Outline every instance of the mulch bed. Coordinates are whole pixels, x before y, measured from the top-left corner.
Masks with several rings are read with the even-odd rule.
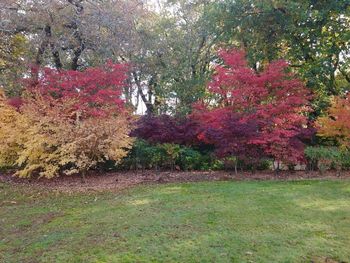
[[[177,171],[171,172],[164,172],[146,171],[142,172],[129,171],[125,172],[101,173],[92,172],[86,176],[85,182],[78,176],[67,176],[51,179],[40,178],[42,179],[22,179],[14,177],[10,174],[0,174],[0,182],[5,182],[17,185],[24,185],[38,187],[56,191],[69,192],[101,191],[110,190],[116,191],[126,189],[139,184],[155,184],[166,183],[189,182],[214,181],[225,181],[234,180],[238,181],[247,180],[281,180],[322,179],[350,179],[350,172],[342,172],[341,176],[337,176],[335,171],[330,171],[321,175],[317,172],[294,171],[296,172],[283,171],[276,173],[272,171],[261,171],[253,173],[249,172],[240,172],[236,175],[234,172],[218,171],[211,171],[205,172],[201,171],[181,172]]]

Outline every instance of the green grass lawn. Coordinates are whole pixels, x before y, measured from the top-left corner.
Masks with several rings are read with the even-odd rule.
[[[245,262],[322,262],[331,259],[337,261],[350,262],[350,181],[297,181],[295,182],[215,182],[143,186],[119,193],[77,193],[67,194],[28,189],[0,184],[0,262]]]

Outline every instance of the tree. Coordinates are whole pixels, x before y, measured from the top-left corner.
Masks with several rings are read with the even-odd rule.
[[[21,82],[18,80],[22,78],[22,74],[27,70],[22,60],[24,56],[28,54],[28,49],[26,48],[27,42],[25,37],[21,33],[15,34],[11,34],[4,32],[0,32],[0,87],[3,87],[7,95],[11,96],[20,96],[22,89]]]
[[[107,160],[120,161],[127,153],[133,140],[129,135],[131,128],[132,119],[121,98],[123,83],[126,78],[124,65],[107,64],[105,67],[89,69],[83,72],[71,71],[58,71],[51,69],[46,69],[35,82],[28,82],[30,85],[18,109],[8,104],[6,98],[2,97],[0,105],[0,141],[4,150],[0,156],[0,164],[18,167],[17,175],[21,177],[28,177],[34,174],[49,178],[63,174],[79,174],[85,175],[86,171]]]
[[[66,70],[58,70],[50,68],[40,69],[40,73],[33,74],[37,77],[26,80],[26,84],[29,90],[35,91],[39,91],[41,95],[55,98],[59,101],[63,101],[68,98],[76,101],[75,109],[79,110],[82,116],[79,117],[88,117],[92,115],[99,116],[113,113],[113,108],[116,112],[124,110],[124,105],[125,101],[121,98],[127,76],[128,66],[123,64],[115,64],[109,62],[102,66],[94,68],[89,68],[84,71]]]
[[[339,142],[342,147],[346,148],[350,147],[350,122],[349,124],[350,116],[350,94],[345,97],[335,97],[332,102],[331,106],[328,110],[327,114],[318,118],[317,122],[318,126],[318,135],[322,137],[333,137]]]
[[[132,50],[135,31],[134,24],[142,15],[143,4],[137,0],[128,1],[120,0],[97,1],[93,2],[84,0],[61,0],[45,1],[5,0],[0,6],[0,13],[3,21],[0,26],[0,31],[9,34],[13,34],[20,33],[27,37],[32,54],[28,62],[40,66],[51,66],[58,69],[62,68],[74,70],[83,69],[88,66],[104,63],[107,58],[115,58],[114,54],[121,54]]]
[[[0,70],[0,84],[6,89],[7,96],[20,96],[21,87],[17,80],[25,77],[30,73],[27,68],[34,67],[38,68],[49,67],[59,70],[63,69],[80,71],[90,67],[95,67],[103,64],[109,59],[116,63],[133,62],[122,59],[132,54],[138,54],[141,47],[141,41],[137,29],[139,23],[146,16],[147,10],[141,0],[115,0],[99,1],[77,0],[54,0],[50,1],[44,0],[33,1],[21,0],[3,0],[0,4],[0,34],[2,38],[0,42],[0,68],[1,70],[1,49],[9,50],[9,41],[5,40],[21,37],[24,41],[26,49],[5,73],[7,78],[3,78]],[[123,92],[127,103],[131,105],[135,90],[134,86],[129,80],[128,85],[124,85]],[[14,71],[19,73],[14,75]]]
[[[295,163],[303,160],[303,145],[300,136],[307,125],[307,118],[304,114],[310,111],[309,104],[310,94],[301,81],[295,78],[294,74],[287,72],[288,66],[285,61],[277,61],[270,63],[261,73],[256,73],[253,69],[249,68],[243,51],[232,50],[219,52],[226,66],[217,66],[215,74],[208,90],[215,96],[215,101],[208,101],[203,105],[197,105],[197,110],[193,116],[200,121],[205,128],[201,134],[202,140],[212,142],[222,155],[241,154],[254,158],[262,155],[280,161]]]
[[[132,76],[132,81],[137,87],[138,95],[145,104],[147,114],[180,114],[184,115],[190,112],[192,104],[205,96],[205,92],[206,82],[209,78],[212,70],[210,63],[216,58],[215,45],[218,41],[218,36],[214,30],[211,30],[211,24],[208,18],[211,14],[211,8],[214,1],[208,0],[201,0],[191,1],[178,0],[174,1],[164,1],[159,7],[157,12],[150,12],[149,16],[138,25],[138,30],[141,41],[140,51],[133,54],[128,58],[135,66]]]
[[[249,143],[251,139],[258,137],[258,125],[253,119],[246,122],[242,122],[243,115],[239,113],[229,110],[226,108],[218,108],[209,110],[201,105],[197,105],[191,117],[193,119],[200,123],[199,127],[197,130],[197,139],[208,145],[214,145],[216,155],[221,158],[235,156],[242,160],[249,162],[256,162],[266,157],[261,147]]]
[[[208,19],[213,1],[207,0],[185,1],[181,0],[171,1],[164,1],[157,11],[151,10],[145,1],[137,0],[113,0],[99,1],[77,0],[28,1],[22,0],[5,0],[0,5],[0,15],[3,21],[0,25],[0,31],[10,35],[20,34],[25,37],[27,47],[29,52],[22,57],[21,65],[34,65],[38,67],[49,67],[59,69],[80,70],[101,65],[108,59],[118,62],[128,63],[131,67],[128,82],[123,91],[126,101],[139,109],[145,105],[147,113],[151,114],[178,113],[185,114],[189,112],[192,103],[205,96],[205,84],[211,72],[210,62],[216,57],[215,48],[218,38]],[[8,90],[10,86],[8,82],[5,86]]]
[[[273,1],[265,0],[261,1],[251,0],[229,0],[217,3],[218,9],[217,26],[222,26],[224,31],[222,41],[226,43],[232,42],[238,46],[245,48],[251,66],[257,70],[272,61],[282,57],[290,62],[291,67],[305,80],[307,86],[315,92],[315,104],[318,115],[327,106],[329,96],[341,94],[344,90],[349,90],[350,84],[349,57],[350,41],[350,5],[348,0],[332,1],[295,0],[291,1]]]

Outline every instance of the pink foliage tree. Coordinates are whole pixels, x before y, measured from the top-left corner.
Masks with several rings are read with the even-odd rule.
[[[244,52],[235,50],[220,51],[220,56],[224,62],[224,66],[217,66],[216,71],[209,86],[209,90],[216,99],[215,102],[204,104],[196,105],[193,117],[201,122],[204,128],[200,134],[202,140],[213,143],[222,154],[257,155],[261,157],[262,154],[270,158],[288,163],[295,163],[303,161],[303,146],[301,135],[307,127],[308,121],[305,113],[310,112],[309,102],[311,95],[303,83],[288,71],[288,64],[281,60],[270,63],[262,72],[256,72],[248,66]]]

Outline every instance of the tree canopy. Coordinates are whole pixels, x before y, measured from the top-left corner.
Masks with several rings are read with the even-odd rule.
[[[221,1],[203,0],[188,1],[182,0],[147,1],[137,0],[128,1],[124,0],[91,1],[85,0],[61,0],[49,1],[5,0],[0,5],[0,12],[2,19],[0,26],[1,39],[0,62],[1,85],[5,86],[7,94],[13,96],[18,95],[21,90],[16,79],[26,74],[25,67],[34,65],[52,67],[58,69],[82,70],[88,67],[103,65],[107,59],[130,64],[129,85],[124,88],[124,94],[129,104],[133,104],[136,110],[150,114],[186,114],[190,112],[192,104],[210,95],[205,88],[216,63],[220,63],[217,54],[219,48],[233,46],[246,50],[250,66],[258,72],[269,62],[282,58],[286,60],[294,71],[315,94],[313,102],[316,117],[325,110],[330,101],[330,96],[342,94],[349,90],[350,82],[349,50],[350,46],[350,8],[348,0],[332,1],[303,1],[299,0],[287,1],[225,0]]]

